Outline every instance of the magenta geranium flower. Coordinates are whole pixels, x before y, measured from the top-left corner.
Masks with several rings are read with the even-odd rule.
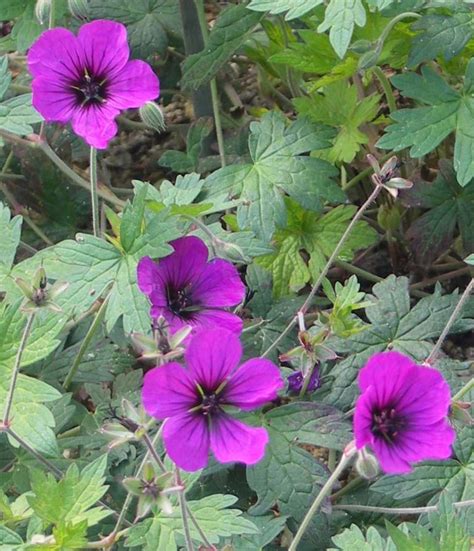
[[[222,259],[214,259],[208,262],[208,250],[203,241],[193,235],[170,242],[174,249],[174,253],[156,263],[149,257],[142,258],[138,265],[138,283],[140,290],[148,296],[152,304],[151,315],[155,319],[161,315],[165,317],[173,332],[185,325],[208,327],[219,326],[240,334],[242,328],[242,319],[223,309],[239,304],[245,296],[245,288],[235,267],[229,262]]]
[[[402,354],[393,351],[373,355],[359,374],[359,386],[362,392],[356,404],[354,420],[354,428],[357,448],[360,449],[367,445],[371,447],[378,459],[383,471],[394,474],[408,473],[412,470],[411,464],[424,460],[441,460],[451,457],[451,446],[455,438],[455,430],[448,424],[447,416],[451,401],[449,386],[439,371],[429,367],[420,366]]]
[[[46,121],[62,123],[71,122],[74,132],[83,138],[90,145],[101,149],[106,148],[109,140],[117,134],[116,116],[124,109],[139,107],[159,96],[159,81],[148,64],[139,60],[129,61],[129,50],[125,25],[104,19],[82,25],[77,36],[66,28],[56,28],[44,32],[32,46],[28,54],[28,67],[33,76],[33,105]]]
[[[210,449],[219,462],[240,462],[253,465],[263,458],[268,436],[266,429],[251,427],[232,417],[227,410],[231,405],[247,412],[277,398],[277,391],[283,387],[283,382],[277,367],[269,360],[258,358],[249,360],[238,367],[242,352],[238,337],[229,330],[215,329],[197,331],[185,354],[187,369],[175,362],[151,370],[145,375],[142,396],[143,405],[148,414],[158,419],[167,419],[164,425],[163,439],[167,453],[178,466],[188,471],[194,471],[206,466]]]

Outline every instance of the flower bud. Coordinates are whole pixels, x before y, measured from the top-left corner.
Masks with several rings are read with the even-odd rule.
[[[50,16],[51,8],[51,0],[37,0],[35,7],[35,15],[39,23],[42,25],[48,22]]]
[[[374,51],[369,51],[365,53],[359,58],[358,67],[359,70],[365,70],[374,67],[377,63],[380,53],[376,50]]]
[[[373,479],[378,475],[379,471],[379,465],[376,457],[368,453],[364,448],[358,452],[357,458],[355,464],[356,471],[364,478],[369,480]]]
[[[142,120],[144,124],[150,128],[155,130],[159,133],[163,132],[167,128],[164,120],[164,116],[160,108],[154,101],[149,101],[139,108],[139,113]]]
[[[87,19],[89,14],[88,4],[88,0],[68,0],[68,7],[70,12],[75,18],[83,20]]]
[[[215,252],[216,256],[221,257],[228,260],[232,262],[241,263],[248,263],[250,260],[244,253],[242,249],[237,245],[233,243],[225,242],[224,240],[214,237],[212,240],[212,246]]]
[[[350,50],[356,53],[360,54],[364,54],[369,51],[374,49],[375,46],[373,42],[370,41],[365,39],[355,41],[350,47]]]

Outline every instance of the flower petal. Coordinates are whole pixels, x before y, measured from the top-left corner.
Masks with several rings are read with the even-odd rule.
[[[43,117],[47,121],[65,123],[71,119],[76,109],[76,99],[72,91],[67,89],[66,85],[59,80],[51,80],[48,78],[39,76],[35,78],[32,83],[32,90],[33,94],[32,101],[34,107]]]
[[[242,348],[238,337],[233,333],[224,329],[216,329],[202,329],[196,332],[191,341],[186,351],[185,356],[190,375],[201,385],[206,392],[214,392],[219,386],[238,365],[242,352]]]
[[[249,465],[257,463],[264,457],[266,444],[268,443],[269,439],[266,429],[251,427],[223,413],[212,417],[211,421],[210,440],[210,447],[216,458],[220,463],[235,462],[240,462]]]
[[[261,406],[277,398],[277,391],[283,387],[284,383],[279,370],[271,361],[260,358],[255,358],[246,362],[232,375],[223,392],[223,398],[226,403],[234,405],[244,410],[250,410]]]
[[[117,133],[118,129],[114,119],[118,114],[118,111],[104,105],[100,105],[93,104],[75,110],[72,120],[72,125],[74,132],[83,138],[89,145],[99,149],[103,149],[107,148],[108,143]]]
[[[96,77],[109,78],[124,67],[129,58],[129,49],[127,41],[127,34],[126,27],[122,24],[114,21],[104,20],[97,20],[81,26],[77,37],[78,45],[78,49],[81,53],[83,64],[88,71]]]
[[[372,445],[372,447],[383,471],[384,472],[390,474],[403,474],[411,472],[412,468],[409,462],[402,456],[400,454],[397,448],[381,439],[377,439]]]
[[[187,412],[191,408],[199,401],[197,394],[197,388],[186,370],[179,363],[173,362],[153,369],[147,372],[144,378],[142,393],[142,402],[145,409],[149,415],[159,419],[163,419],[167,417]]]
[[[154,292],[157,291],[164,296],[163,291],[163,287],[164,287],[157,264],[149,257],[144,257],[140,259],[137,268],[137,280],[139,288],[144,294],[150,295]],[[162,305],[165,306],[166,302]]]
[[[52,80],[61,81],[73,79],[77,79],[82,72],[81,59],[77,49],[77,40],[73,33],[67,29],[58,27],[44,32],[34,43],[29,50],[27,58],[29,70],[34,77],[41,76]]]
[[[400,389],[410,377],[416,364],[411,359],[404,355],[394,351],[374,354],[362,369],[359,374],[358,380],[360,389],[364,391],[371,385],[375,386],[377,397],[381,404],[386,404],[397,394]]]
[[[371,386],[359,397],[356,403],[354,417],[354,432],[357,449],[360,449],[369,444],[372,444],[374,440],[374,436],[372,432],[373,418],[373,411],[376,404],[376,396],[374,387]]]
[[[213,309],[205,309],[196,313],[193,320],[190,321],[190,324],[204,328],[212,328],[219,327],[227,330],[239,336],[243,327],[243,320],[235,314],[223,310]]]
[[[245,298],[245,287],[241,279],[237,270],[233,264],[225,260],[219,259],[214,259],[205,266],[200,275],[193,286],[193,297],[200,303],[209,307],[227,307],[239,304]]]
[[[209,431],[206,417],[198,413],[187,413],[179,416],[172,417],[165,422],[163,432],[163,439],[167,453],[177,466],[187,471],[195,471],[205,467],[207,465],[209,452]]]
[[[414,463],[425,460],[441,460],[448,459],[452,454],[452,445],[456,437],[456,432],[445,419],[443,419],[435,423],[421,427],[416,427],[411,430],[402,431],[395,444],[399,455],[411,463]]]
[[[158,267],[162,281],[171,286],[177,289],[181,289],[193,282],[205,266],[208,256],[208,250],[203,241],[196,237],[192,236],[187,236],[171,242],[170,245],[174,248],[175,252],[160,260]]]
[[[142,106],[148,101],[156,99],[159,95],[159,82],[158,78],[148,64],[140,60],[134,60],[126,63],[119,73],[110,78],[110,82],[107,88],[108,103],[118,109],[136,108]]]

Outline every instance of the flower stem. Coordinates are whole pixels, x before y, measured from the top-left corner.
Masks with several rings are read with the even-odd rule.
[[[297,314],[301,313],[305,314],[313,299],[320,287],[329,270],[338,256],[347,239],[369,205],[376,199],[382,188],[380,185],[376,185],[371,194],[359,209],[354,216],[344,232],[334,250],[313,286],[308,296]],[[298,317],[298,314],[290,322],[279,336],[267,349],[262,355],[263,358],[268,355],[277,345],[291,330],[297,321]]]
[[[3,417],[3,426],[9,426],[11,409],[13,404],[14,393],[19,373],[22,356],[25,349],[28,338],[29,337],[34,320],[36,311],[34,311],[28,316],[17,352],[10,382],[9,390],[7,395]]]
[[[187,551],[194,551],[194,547],[191,536],[190,529],[188,521],[188,509],[184,492],[186,491],[183,489],[178,492],[178,496],[182,518],[184,535],[186,546]],[[179,468],[176,467],[175,475],[176,485],[178,486],[182,486],[182,482],[180,476]]]
[[[69,371],[63,383],[63,388],[67,391],[78,369],[83,357],[100,325],[104,318],[110,294],[110,292],[104,300],[97,313],[91,325],[80,346],[79,350]]]
[[[97,188],[97,152],[95,148],[91,146],[90,151],[90,183],[91,201],[92,211],[93,233],[95,237],[100,237],[99,216],[99,206]]]
[[[212,106],[213,111],[215,128],[220,159],[221,163],[221,167],[225,167],[226,163],[224,147],[224,141],[219,106],[219,102],[217,86],[217,82],[214,77],[210,82],[210,86]],[[195,4],[198,15],[198,20],[204,43],[206,45],[209,33],[205,14],[203,0],[196,0]]]
[[[347,504],[343,504],[339,505],[334,505],[333,509],[343,510],[350,512],[363,512],[398,515],[416,515],[438,511],[438,505],[430,506],[407,508],[394,508]],[[453,503],[454,508],[459,509],[474,506],[474,500],[467,500]]]
[[[464,291],[459,300],[451,315],[448,320],[445,327],[442,332],[437,341],[431,352],[424,362],[427,364],[431,364],[438,354],[445,339],[448,335],[451,328],[458,316],[464,305],[468,299],[474,286],[474,278],[472,278],[470,282]]]
[[[379,81],[383,89],[386,98],[390,113],[394,112],[396,109],[396,103],[392,88],[390,83],[388,79],[381,68],[375,65],[372,70]]]
[[[155,449],[155,445],[151,440],[146,432],[142,439],[146,446],[150,455],[154,460],[159,468],[162,472],[166,472],[166,467],[157,453]],[[215,551],[215,546],[210,543],[195,517],[191,511],[188,505],[186,503],[186,511],[188,516],[194,525],[199,534],[207,549]]]
[[[471,391],[474,387],[474,378],[471,378],[452,398],[452,402],[454,402],[460,400],[463,396]]]
[[[341,474],[351,461],[356,451],[355,445],[351,442],[346,448],[343,453],[340,461],[327,481],[315,499],[303,520],[289,548],[289,551],[296,551],[298,543],[300,542],[310,523],[324,499],[330,492],[334,485],[337,481]]]

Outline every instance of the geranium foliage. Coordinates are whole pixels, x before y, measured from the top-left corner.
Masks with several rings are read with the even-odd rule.
[[[472,1],[324,0],[187,0],[0,0],[0,549],[10,550],[279,551],[468,551],[473,537],[472,332],[474,325],[474,25]]]

